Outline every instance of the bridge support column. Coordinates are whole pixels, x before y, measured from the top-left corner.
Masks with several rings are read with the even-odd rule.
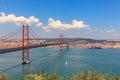
[[[64,48],[64,44],[63,46],[64,41],[63,34],[60,34],[60,50],[62,51]]]
[[[24,63],[24,24],[22,27],[22,59],[21,63]]]
[[[22,59],[21,63],[24,64],[29,64],[30,63],[29,56],[29,26],[28,25],[26,26],[23,25],[22,28]]]

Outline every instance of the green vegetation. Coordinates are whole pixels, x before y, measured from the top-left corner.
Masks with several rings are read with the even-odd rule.
[[[58,74],[51,74],[45,73],[42,73],[38,74],[29,74],[24,77],[23,80],[62,80],[62,77],[57,75]]]
[[[64,78],[56,74],[43,73],[37,74],[29,74],[24,77],[23,80],[120,80],[120,76],[118,76],[113,74],[109,75],[111,74],[99,73],[98,73],[95,71],[91,72],[87,73],[89,72],[82,73],[77,73],[74,75],[70,77]]]
[[[97,43],[95,42],[102,43],[107,41],[105,40],[97,40],[93,39],[81,38],[64,38],[65,41],[71,42],[75,42],[88,43]],[[51,42],[58,41],[57,37],[56,39],[52,38],[54,39],[50,38],[52,39],[48,38],[43,38],[39,40],[46,40],[47,42]]]
[[[8,80],[6,76],[1,72],[3,71],[0,71],[0,80]]]
[[[118,76],[114,74],[110,73],[112,74],[108,73],[98,73],[95,71],[93,71],[91,72],[77,73],[72,76],[64,78],[61,76],[60,76],[57,74],[44,73],[44,72],[37,74],[29,74],[24,76],[23,79],[24,80],[120,80],[120,76]],[[8,79],[7,79],[5,75],[0,71],[0,80],[10,80]]]
[[[86,73],[78,73],[74,75],[68,79],[66,80],[120,80],[120,76],[118,76],[114,74],[108,74],[102,73],[98,73],[95,71],[89,73],[88,72]]]

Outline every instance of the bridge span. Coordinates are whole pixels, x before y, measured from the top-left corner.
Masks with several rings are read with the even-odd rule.
[[[19,51],[27,48],[25,47],[15,47],[17,48],[12,48],[0,49],[0,54],[9,53],[10,52]],[[46,43],[48,44],[43,44],[33,45],[29,46],[29,49],[40,47],[43,47],[55,45],[66,44],[70,44],[68,43]]]

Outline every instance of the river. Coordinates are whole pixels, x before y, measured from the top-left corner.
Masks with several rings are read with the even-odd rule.
[[[112,72],[118,75],[120,75],[120,49],[92,49],[78,48],[66,49],[62,51],[61,51],[57,48],[36,48],[30,50],[30,55],[31,63],[29,64],[24,65],[20,64],[21,62],[21,51],[13,52],[4,54],[0,54],[0,69],[6,74],[9,79],[10,80],[21,80],[24,75],[24,74],[33,73],[39,73],[43,71],[45,72],[56,73],[60,75],[66,77],[64,76],[69,76],[74,74],[78,72],[83,72],[87,70],[96,70],[99,72]]]

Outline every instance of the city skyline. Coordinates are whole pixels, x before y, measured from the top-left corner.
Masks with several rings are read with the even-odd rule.
[[[0,3],[0,36],[4,36],[3,35],[15,30],[17,28],[23,25],[24,23],[24,25],[28,24],[41,38],[54,38],[58,37],[60,33],[63,33],[65,37],[72,38],[84,38],[101,39],[105,39],[120,40],[120,23],[119,25],[120,18],[119,13],[120,15],[120,9],[119,11],[120,5],[119,6],[120,1],[118,0],[38,0],[34,1],[30,0],[24,0],[18,1],[14,0],[8,1],[10,0],[1,0]]]

